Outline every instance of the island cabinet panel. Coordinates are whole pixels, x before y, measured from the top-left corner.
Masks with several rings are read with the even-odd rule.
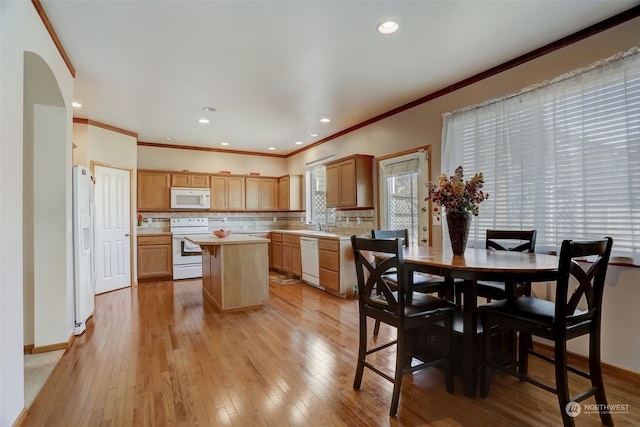
[[[170,209],[170,173],[168,172],[149,170],[138,170],[137,175],[137,210],[142,211],[164,211]]]
[[[200,245],[202,249],[203,273],[202,281],[204,298],[213,304],[218,311],[232,311],[259,308],[268,297],[269,292],[268,255],[268,240],[251,236],[239,235],[229,237],[225,239],[218,239],[211,236],[202,237],[194,236],[189,238],[192,242]]]
[[[276,270],[283,270],[282,253],[282,233],[271,233],[271,248],[270,255],[271,253],[270,264],[270,268]]]
[[[208,188],[210,185],[210,178],[208,174],[190,173],[171,173],[171,187],[181,187],[204,188]]]
[[[326,187],[327,207],[331,207],[344,209],[355,208],[373,208],[373,156],[363,155],[355,155],[328,163],[325,168],[326,180]]]
[[[269,177],[245,177],[245,208],[248,210],[277,210],[277,178]]]
[[[211,210],[240,210],[244,209],[244,183],[245,181],[244,176],[222,175],[212,175],[210,178],[211,200]]]
[[[152,279],[156,280],[162,278],[166,278],[170,279],[172,276],[172,256],[171,235],[147,235],[138,237],[138,250],[137,254],[138,264],[138,280]]]

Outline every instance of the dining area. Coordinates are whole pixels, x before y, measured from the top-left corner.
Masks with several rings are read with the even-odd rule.
[[[475,398],[479,387],[481,398],[489,399],[491,377],[498,372],[506,372],[556,395],[563,425],[572,426],[580,412],[580,402],[593,396],[603,424],[614,425],[604,390],[600,356],[601,319],[603,288],[612,245],[612,238],[586,242],[564,241],[559,255],[535,253],[535,232],[523,231],[487,230],[487,248],[467,248],[462,255],[454,255],[451,248],[405,245],[406,230],[395,230],[396,238],[352,237],[359,290],[360,328],[360,348],[354,388],[361,388],[364,366],[385,377],[366,360],[368,356],[393,344],[397,345],[395,376],[386,376],[394,385],[389,416],[396,416],[403,374],[440,364],[444,372],[447,392],[452,392],[453,372],[461,377],[464,396]],[[568,365],[566,340],[587,334],[589,341],[588,372]],[[392,343],[375,343],[374,348],[367,348],[367,340],[372,333],[366,327],[368,316],[382,322],[397,327],[397,339]],[[527,375],[529,356],[536,356],[555,365],[554,384],[549,385]],[[556,288],[554,301],[531,296],[531,282],[553,282]],[[569,390],[568,372],[588,378],[591,386],[582,391]],[[552,347],[553,357],[547,356],[535,348],[540,345],[532,337],[548,339],[545,348]],[[413,284],[428,276],[429,286]],[[587,307],[578,306],[581,299],[585,300]],[[570,288],[570,279],[579,283]]]
[[[461,165],[452,176],[440,175],[437,185],[430,182],[428,199],[446,210],[450,246],[411,245],[407,229],[371,230],[371,236],[351,236],[358,286],[359,328],[359,353],[353,388],[360,389],[363,385],[363,373],[367,368],[393,383],[389,417],[397,416],[403,376],[425,368],[438,367],[443,370],[446,392],[454,393],[453,375],[460,375],[465,397],[475,398],[479,389],[481,399],[490,399],[491,379],[500,374],[509,374],[556,396],[558,409],[564,426],[574,426],[583,408],[596,408],[603,425],[614,425],[612,406],[608,403],[603,379],[601,353],[602,313],[605,282],[613,245],[613,238],[562,240],[557,251],[536,251],[537,230],[486,229],[484,246],[467,244],[471,219],[479,214],[479,204],[490,196],[482,190],[484,181],[481,172],[465,183]],[[396,345],[395,372],[390,374],[372,364],[373,354]],[[580,367],[569,362],[568,341],[580,337],[588,342],[588,352]],[[529,361],[532,357],[550,363],[554,370],[553,381],[542,380],[529,370]],[[378,342],[379,324],[386,324],[397,330],[395,340]],[[569,382],[569,375],[578,375],[588,380],[588,386],[578,390]],[[533,283],[545,283],[547,295],[532,293]],[[374,328],[369,331],[370,319],[374,319]]]

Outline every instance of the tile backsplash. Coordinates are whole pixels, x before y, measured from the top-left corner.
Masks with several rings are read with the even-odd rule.
[[[209,217],[209,230],[222,229],[230,229],[234,231],[265,231],[283,229],[306,229],[317,230],[319,225],[306,223],[305,212],[156,212],[146,212],[142,214],[143,218],[142,225],[138,227],[138,233],[169,232],[170,224],[170,218],[181,217]],[[374,227],[375,222],[374,209],[368,210],[336,211],[336,221],[331,223],[321,224],[324,230],[333,233],[347,235],[369,233]],[[150,217],[152,222],[147,222]]]

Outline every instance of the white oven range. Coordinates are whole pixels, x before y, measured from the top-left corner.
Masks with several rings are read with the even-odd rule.
[[[172,234],[173,270],[173,279],[176,280],[202,277],[202,261],[201,248],[197,245],[191,243],[184,238],[186,235],[209,234],[208,218],[170,218],[170,230]]]

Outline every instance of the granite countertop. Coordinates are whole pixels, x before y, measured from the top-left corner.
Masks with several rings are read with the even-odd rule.
[[[252,230],[245,229],[241,230],[232,230],[233,232],[232,236],[246,236],[250,234],[263,234],[275,232],[277,233],[303,236],[310,237],[318,237],[342,240],[349,240],[352,235],[341,234],[324,231],[314,230],[292,229],[279,229],[257,230]],[[171,235],[171,231],[163,231],[151,228],[143,228],[139,227],[137,230],[137,235]],[[217,239],[213,234],[212,230],[210,235],[213,239]]]
[[[233,234],[224,238],[219,238],[211,234],[201,234],[197,235],[186,235],[185,239],[193,243],[201,246],[205,245],[216,245],[239,244],[262,243],[270,243],[269,239],[241,234]]]

